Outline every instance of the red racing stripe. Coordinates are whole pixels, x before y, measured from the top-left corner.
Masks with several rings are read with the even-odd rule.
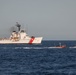
[[[33,37],[32,37],[29,42],[29,44],[33,44],[31,43],[33,42],[35,38]]]

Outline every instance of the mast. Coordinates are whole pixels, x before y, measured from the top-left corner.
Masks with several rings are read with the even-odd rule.
[[[16,21],[16,25],[18,28],[18,33],[21,29],[21,25],[17,22]]]

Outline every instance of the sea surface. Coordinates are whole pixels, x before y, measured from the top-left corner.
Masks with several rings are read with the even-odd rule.
[[[0,45],[0,75],[76,75],[76,48],[68,48],[71,47],[76,46],[76,41],[57,41],[57,40],[55,41],[45,40],[40,44],[31,45],[27,44],[15,44],[7,45],[9,44],[5,45]],[[66,48],[63,49],[51,48],[53,46],[58,46],[59,44],[60,42],[62,45],[66,45]]]

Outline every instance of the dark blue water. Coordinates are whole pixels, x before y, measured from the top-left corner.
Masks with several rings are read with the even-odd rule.
[[[42,44],[36,45],[21,44],[9,45],[0,45],[0,75],[76,75],[76,49],[74,48],[70,48],[68,47],[76,45],[76,41],[47,41],[42,41]],[[60,42],[62,43],[62,45],[66,44],[67,48],[61,49],[53,49],[48,47],[52,46],[59,45]]]

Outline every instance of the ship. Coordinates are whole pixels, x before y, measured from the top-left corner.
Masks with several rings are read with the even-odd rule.
[[[41,44],[43,37],[41,37],[29,36],[24,29],[21,29],[21,25],[17,22],[15,26],[17,27],[17,31],[12,31],[11,36],[10,34],[9,38],[1,38],[0,40],[0,44]]]
[[[66,48],[66,45],[61,45],[61,43],[59,43],[59,46],[48,47],[50,48],[54,48],[59,49]]]

